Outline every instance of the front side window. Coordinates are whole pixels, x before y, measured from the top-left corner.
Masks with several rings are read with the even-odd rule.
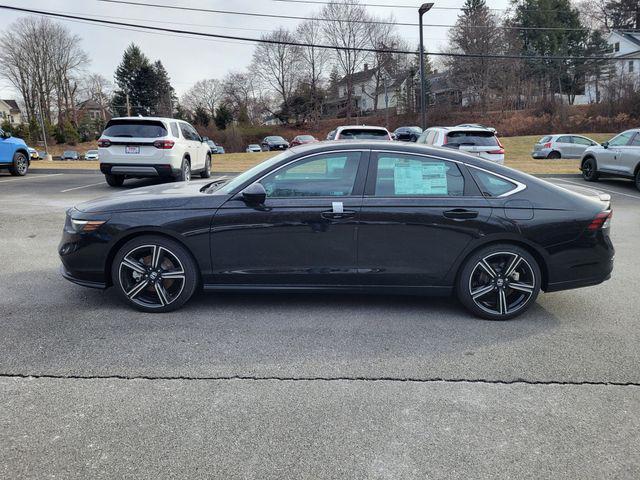
[[[436,197],[459,196],[464,195],[464,179],[457,165],[453,162],[425,157],[390,153],[381,153],[378,158],[375,191],[375,196],[385,197],[400,196],[432,196]]]
[[[180,123],[180,128],[183,138],[187,140],[193,140],[191,133],[189,130],[189,129],[186,124],[182,123]]]
[[[609,142],[609,146],[626,146],[633,135],[633,132],[624,132],[615,137]]]
[[[497,197],[505,194],[517,188],[517,184],[485,171],[474,168],[468,168],[481,191],[485,196],[492,197]]]
[[[264,186],[268,197],[280,198],[285,197],[320,197],[349,196],[353,193],[361,152],[336,152],[303,159],[280,169],[264,178],[259,182]]]

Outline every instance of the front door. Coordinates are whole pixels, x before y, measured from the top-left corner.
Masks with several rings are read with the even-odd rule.
[[[14,146],[13,141],[9,138],[4,138],[4,132],[0,129],[0,163],[7,164],[13,162],[13,158]]]
[[[214,284],[311,285],[338,285],[351,283],[356,272],[356,249],[357,227],[361,206],[368,153],[352,150],[314,155],[297,160],[278,169],[259,180],[268,193],[264,206],[250,207],[237,195],[225,203],[217,212],[213,222],[211,248]]]
[[[608,147],[604,149],[602,153],[598,152],[597,163],[598,161],[598,170],[606,170],[618,173],[626,173],[620,161],[620,147],[627,145],[633,136],[633,132],[623,132],[615,137],[608,143]]]
[[[479,192],[464,165],[428,156],[388,152],[372,153],[371,165],[361,212],[358,239],[358,263],[361,283],[371,285],[441,286],[444,278],[456,259],[473,238],[481,232],[491,214],[491,209],[487,201]]]
[[[626,174],[634,176],[636,167],[640,162],[640,133],[636,133],[635,135],[628,144],[620,147],[618,155],[620,165]]]

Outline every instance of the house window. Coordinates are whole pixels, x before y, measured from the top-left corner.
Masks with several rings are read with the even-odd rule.
[[[361,85],[361,92],[364,93],[365,93],[365,85]]]
[[[618,42],[617,41],[614,45],[614,52],[619,52],[620,48],[620,43]]]
[[[634,71],[634,61],[629,61],[628,67],[629,71],[629,73],[633,73]]]

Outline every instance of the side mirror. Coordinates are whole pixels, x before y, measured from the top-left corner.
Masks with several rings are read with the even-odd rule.
[[[242,198],[246,204],[251,205],[262,205],[265,203],[267,194],[265,189],[263,185],[259,183],[253,183],[247,187],[241,192]]]
[[[610,142],[606,141],[601,144],[603,148],[604,147],[606,150],[609,146],[609,143]]]

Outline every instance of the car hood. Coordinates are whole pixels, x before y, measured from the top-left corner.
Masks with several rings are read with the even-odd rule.
[[[157,210],[164,210],[179,209],[188,205],[197,207],[198,200],[213,199],[213,196],[201,192],[201,188],[217,179],[209,179],[187,182],[169,183],[137,188],[107,196],[79,204],[75,208],[79,211],[87,213],[106,213],[126,211]]]

